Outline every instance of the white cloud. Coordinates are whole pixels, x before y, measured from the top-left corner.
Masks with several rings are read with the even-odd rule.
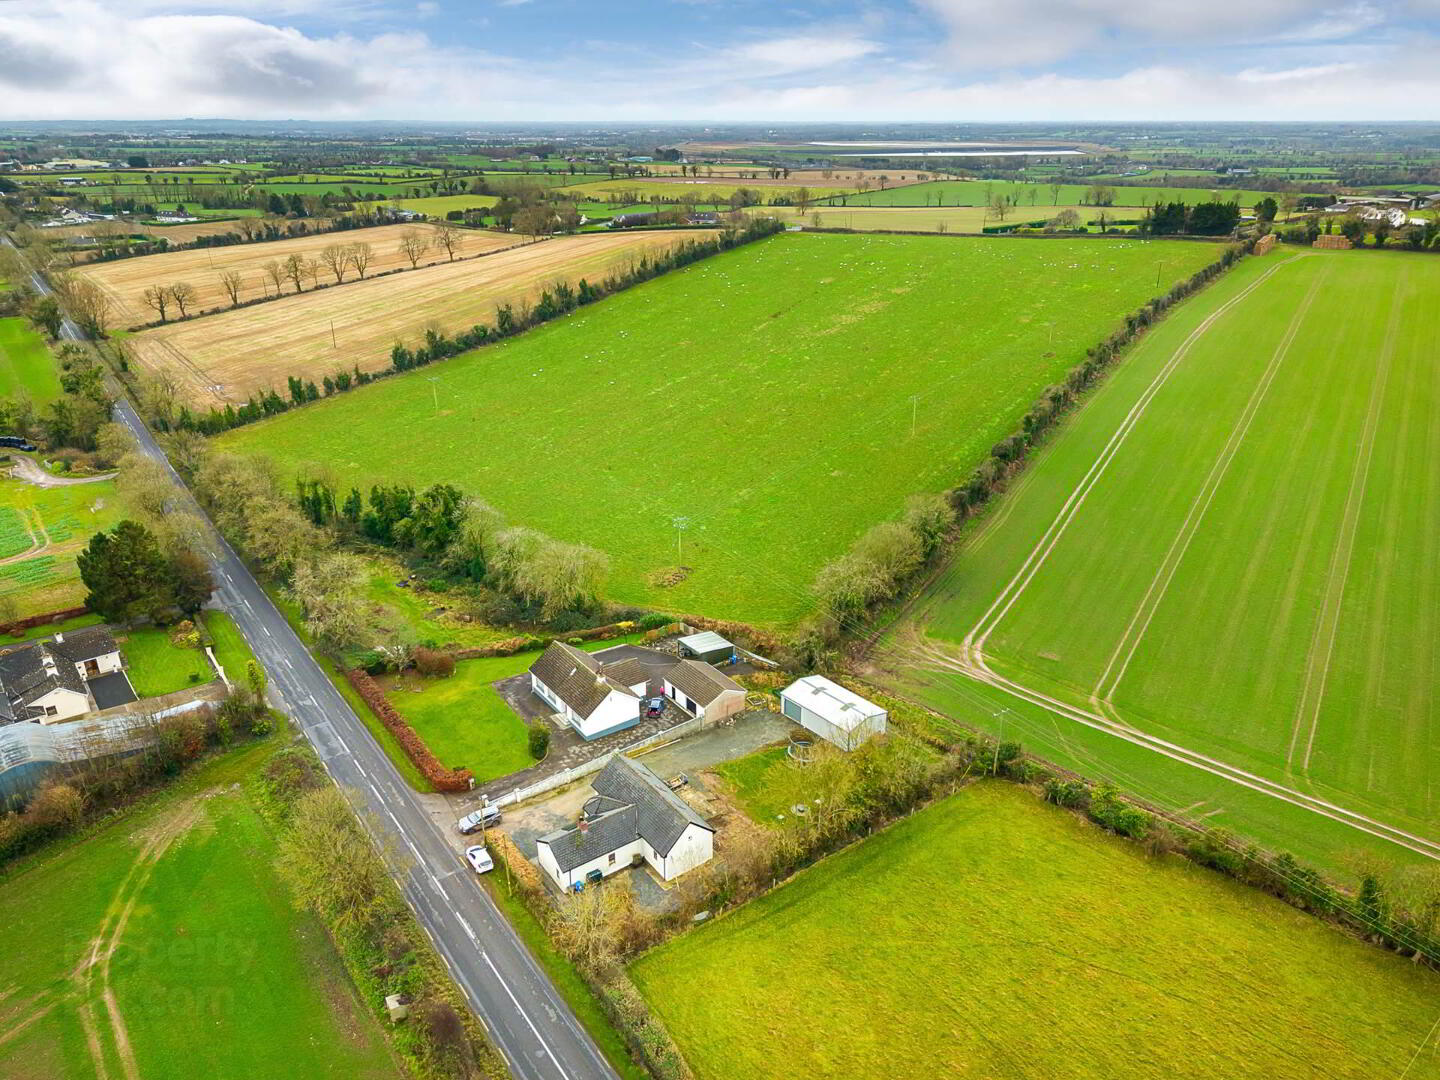
[[[752,42],[730,50],[730,58],[737,62],[758,65],[768,73],[811,70],[860,59],[879,51],[880,47],[877,43],[862,38],[843,36],[799,35]]]

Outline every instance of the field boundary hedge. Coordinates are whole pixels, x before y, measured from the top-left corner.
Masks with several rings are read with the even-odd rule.
[[[455,770],[442,765],[424,741],[387,698],[378,684],[365,671],[348,667],[344,673],[351,685],[381,722],[396,738],[412,762],[437,790],[443,792],[464,792],[472,789],[474,781],[473,775],[467,767]]]
[[[15,634],[48,623],[55,623],[84,615],[89,613],[89,608],[84,605],[78,606],[17,619],[0,627],[0,634]]]

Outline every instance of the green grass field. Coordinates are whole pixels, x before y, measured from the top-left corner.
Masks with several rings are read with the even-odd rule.
[[[62,395],[57,365],[42,335],[31,328],[27,320],[21,317],[0,318],[0,397],[12,397],[21,393],[26,394],[37,407],[44,407]]]
[[[1062,184],[1057,194],[1052,192],[1050,184],[983,180],[944,180],[846,195],[830,199],[832,205],[877,206],[982,206],[997,197],[1014,197],[1018,202],[1016,213],[1023,216],[1033,207],[1042,212],[1048,207],[1081,204],[1088,196],[1090,184]],[[1225,188],[1181,188],[1106,184],[1113,188],[1115,204],[1132,206],[1171,202],[1199,203],[1209,201],[1218,193],[1222,201],[1238,201],[1242,207],[1248,207],[1273,193]]]
[[[1103,215],[1107,225],[1120,221],[1137,221],[1147,212],[1141,207],[1046,206],[1024,206],[1010,210],[1002,221],[986,207],[856,207],[818,206],[802,211],[789,207],[781,213],[782,220],[810,227],[853,229],[859,231],[886,230],[912,232],[980,233],[986,228],[1044,223],[1066,210],[1073,210],[1083,224],[1095,224],[1095,231],[1100,231],[1100,220]],[[751,214],[774,214],[774,208],[756,208]]]
[[[713,771],[730,784],[735,799],[751,818],[762,824],[776,824],[787,814],[782,787],[774,782],[779,771],[786,768],[790,760],[786,745],[771,747],[716,765]]]
[[[322,464],[343,485],[451,482],[499,507],[511,520],[605,550],[613,560],[609,593],[615,600],[774,625],[789,624],[807,611],[813,575],[870,525],[899,511],[906,496],[955,484],[1012,428],[1039,393],[1153,293],[1219,257],[1217,246],[1182,242],[1051,240],[1016,241],[929,237],[782,235],[675,272],[498,346],[378,383],[221,437],[225,450],[269,454],[296,471]],[[691,568],[683,583],[668,588],[651,582],[677,565]],[[677,537],[676,517],[689,523]]]
[[[320,924],[294,908],[272,865],[276,841],[241,787],[275,748],[269,743],[245,748],[206,765],[143,810],[37,860],[4,882],[7,916],[0,930],[0,948],[6,957],[0,1000],[0,1074],[13,1080],[139,1076],[147,1078],[298,1076],[387,1080],[401,1075],[377,1022],[358,999]]]
[[[537,650],[504,657],[470,659],[457,663],[454,675],[436,680],[411,674],[401,677],[390,676],[380,679],[389,699],[422,738],[443,765],[453,768],[468,767],[479,783],[515,772],[535,763],[528,750],[526,724],[490,684],[526,671],[541,654]],[[581,644],[586,651],[594,651],[630,641],[632,636]]]
[[[981,783],[817,865],[780,889],[644,955],[631,972],[702,1080],[758,1075],[780,1080],[894,1075],[1001,1080],[1063,1076],[1075,1080],[1294,1080],[1440,1077],[1440,1059],[1428,1048],[1416,1056],[1434,1021],[1440,978],[1400,958],[1357,940],[1268,896],[1178,860],[1160,861],[1015,787]]]
[[[206,683],[217,677],[203,649],[179,648],[171,643],[168,629],[147,628],[128,631],[119,639],[130,683],[140,698],[159,696]]]
[[[1091,775],[1113,775],[1122,786],[1331,865],[1346,847],[1374,844],[1399,857],[1403,849],[1332,820],[1084,725],[1091,720],[1113,721],[1430,840],[1440,840],[1440,767],[1432,750],[1440,716],[1440,372],[1433,360],[1440,319],[1430,299],[1440,287],[1440,263],[1419,254],[1344,252],[1254,259],[1177,312],[1143,342],[976,529],[891,643],[890,680],[942,711],[1008,734]],[[978,668],[977,646],[993,678]]]
[[[499,197],[494,195],[463,194],[400,199],[394,200],[395,205],[438,218],[444,218],[446,214],[452,211],[492,207],[499,201]]]

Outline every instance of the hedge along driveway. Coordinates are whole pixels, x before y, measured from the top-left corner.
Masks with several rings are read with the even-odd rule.
[[[296,471],[328,468],[342,485],[451,483],[492,503],[513,521],[606,551],[613,562],[608,592],[614,600],[772,627],[789,626],[808,611],[814,574],[878,520],[898,514],[907,496],[957,484],[1014,428],[1045,386],[1058,380],[1143,302],[1221,256],[1218,245],[1177,241],[1000,239],[789,234],[704,260],[497,345],[355,390],[220,437],[224,449],[269,455]],[[677,585],[661,584],[677,563],[689,568]]]

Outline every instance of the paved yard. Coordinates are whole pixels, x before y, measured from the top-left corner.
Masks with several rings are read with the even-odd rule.
[[[97,710],[105,710],[137,701],[137,697],[124,671],[118,671],[92,679],[88,683],[88,687],[94,699]]]

